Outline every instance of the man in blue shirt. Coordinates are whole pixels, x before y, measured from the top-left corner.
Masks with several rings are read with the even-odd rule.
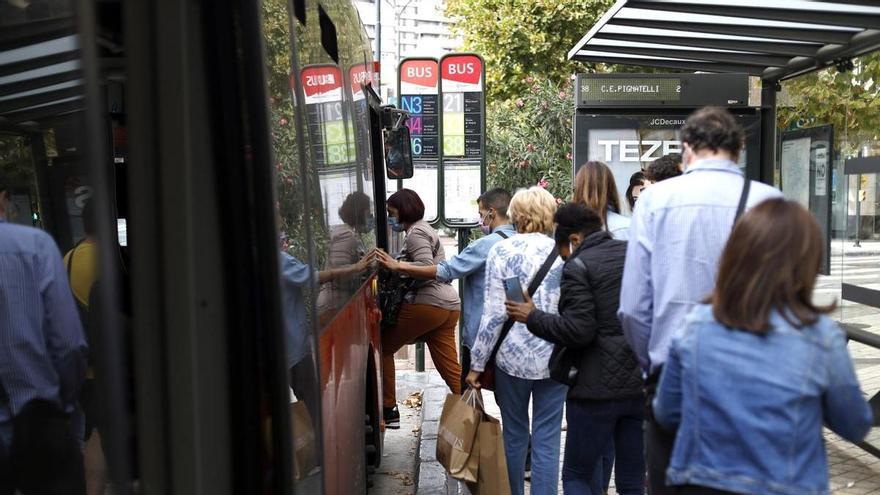
[[[746,134],[730,113],[723,109],[708,107],[697,111],[688,118],[682,130],[685,171],[683,175],[652,185],[643,192],[635,209],[631,225],[618,314],[626,337],[647,376],[646,389],[649,404],[667,356],[671,339],[683,326],[687,313],[713,291],[720,256],[731,231],[744,183],[743,171],[736,165]],[[649,493],[653,495],[666,493],[665,475],[674,438],[649,419],[645,429],[646,462],[648,469]],[[779,190],[765,184],[753,183],[746,204],[752,206],[767,199],[781,196]]]
[[[9,182],[0,175],[0,493],[11,493],[16,489],[25,494],[77,494],[85,492],[82,458],[70,419],[85,377],[87,362],[87,344],[57,245],[49,235],[40,230],[7,222],[6,217],[10,209]]]
[[[462,388],[466,386],[464,382],[470,367],[470,349],[474,343],[482,314],[485,282],[485,262],[493,245],[517,233],[507,217],[507,210],[511,197],[509,192],[500,188],[495,188],[484,193],[477,199],[480,217],[480,227],[485,236],[471,243],[457,255],[436,265],[420,266],[396,260],[384,252],[377,254],[379,261],[388,269],[400,272],[413,278],[432,279],[447,283],[460,278],[464,279],[462,299],[463,309],[461,313],[461,335],[463,350],[461,358],[462,372]]]

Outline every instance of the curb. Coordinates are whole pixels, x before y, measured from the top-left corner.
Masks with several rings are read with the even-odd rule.
[[[437,436],[440,418],[448,390],[444,383],[442,386],[431,385],[424,389],[422,403],[422,418],[417,467],[416,495],[469,495],[469,490],[461,483],[448,477],[445,469],[436,458],[436,452]]]

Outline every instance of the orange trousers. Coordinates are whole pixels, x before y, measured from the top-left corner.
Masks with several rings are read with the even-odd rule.
[[[459,317],[459,311],[447,310],[435,306],[420,304],[404,304],[401,308],[396,326],[382,333],[383,371],[383,406],[391,408],[396,404],[396,388],[394,355],[400,348],[417,340],[423,340],[427,345],[436,368],[453,393],[461,394],[460,376],[461,368],[458,360],[455,339],[455,331]]]

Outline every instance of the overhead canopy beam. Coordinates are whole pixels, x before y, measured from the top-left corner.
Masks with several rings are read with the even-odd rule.
[[[28,79],[22,81],[4,84],[0,85],[0,95],[12,95],[42,88],[80,79],[83,77],[81,70],[74,70],[36,78]]]
[[[699,71],[723,73],[745,73],[757,76],[762,75],[762,71],[759,67],[741,65],[708,63],[696,61],[661,59],[617,57],[613,54],[597,56],[597,55],[578,54],[573,58],[579,61],[620,65],[654,67],[693,71]]]
[[[8,122],[15,123],[20,123],[30,121],[39,121],[58,116],[83,110],[85,105],[82,97],[75,100],[23,110],[2,115]]]
[[[708,48],[726,50],[743,50],[771,54],[782,54],[792,56],[812,56],[821,45],[816,44],[781,42],[721,39],[713,38],[670,36],[616,33],[600,32],[593,38],[597,40],[610,40],[662,44],[690,47]]]
[[[73,50],[24,60],[16,62],[0,65],[0,77],[12,75],[49,66],[71,61],[78,60],[80,55],[78,50]]]
[[[824,44],[831,43],[843,44],[850,40],[852,33],[840,31],[818,30],[813,29],[734,25],[691,22],[679,22],[655,20],[617,18],[608,24],[622,26],[639,27],[665,30],[686,31],[705,33],[775,39],[787,41],[800,41]]]
[[[72,87],[38,93],[18,98],[4,100],[0,100],[0,115],[46,104],[63,100],[82,95],[84,91],[83,87],[79,86]]]
[[[658,48],[648,48],[625,46],[588,45],[583,48],[590,50],[596,50],[624,54],[640,55],[654,57],[669,57],[711,62],[727,63],[741,65],[749,65],[764,68],[771,66],[776,67],[785,65],[790,61],[789,57],[742,53],[690,50],[673,50]]]
[[[880,49],[880,1],[847,0],[833,3],[829,1],[767,2],[765,7],[760,2],[688,0],[618,0],[568,53],[569,59],[611,64],[720,72],[741,72],[758,75],[768,82],[776,82],[830,66]]]
[[[844,13],[831,9],[813,10],[789,8],[749,7],[733,5],[722,5],[687,2],[658,2],[647,0],[634,0],[627,3],[626,7],[684,13],[746,18],[786,22],[805,23],[809,24],[855,28],[875,29],[880,28],[880,16],[864,14]]]
[[[0,52],[16,49],[76,34],[76,27],[74,19],[69,17],[43,20],[5,26],[0,31]]]

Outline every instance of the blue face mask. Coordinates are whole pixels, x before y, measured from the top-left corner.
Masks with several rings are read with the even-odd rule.
[[[405,227],[401,224],[399,222],[397,218],[393,217],[388,217],[388,223],[391,229],[396,232],[401,232],[405,230]]]

